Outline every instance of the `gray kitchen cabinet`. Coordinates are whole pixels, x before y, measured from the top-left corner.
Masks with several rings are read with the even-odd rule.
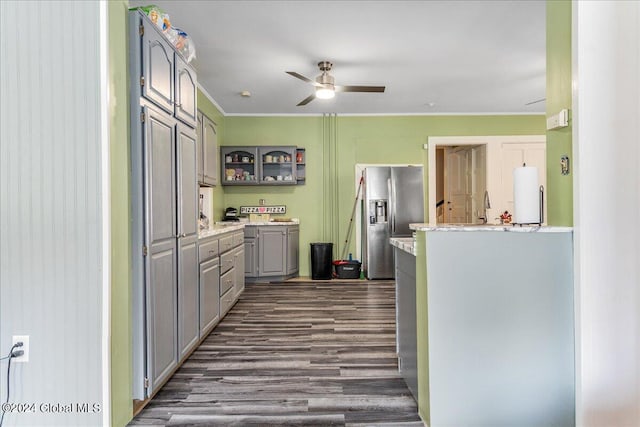
[[[294,146],[221,146],[220,150],[221,154],[221,175],[222,185],[291,185],[304,184],[305,169],[304,158],[304,149],[299,149]],[[299,170],[303,178],[299,182],[297,176]]]
[[[236,283],[239,274],[244,278],[244,265],[238,263],[238,259],[244,260],[243,231],[236,230],[226,233],[218,234],[213,237],[202,238],[199,242],[200,280],[200,339],[202,340],[225,315],[237,300],[240,292],[237,292],[238,287]]]
[[[287,228],[287,253],[286,274],[288,275],[293,274],[297,272],[299,268],[299,226],[291,226]]]
[[[198,181],[201,185],[214,186],[218,184],[218,149],[216,125],[213,121],[200,111],[198,111],[197,116],[198,142],[198,153],[199,157],[198,164]]]
[[[221,146],[220,151],[221,177],[222,185],[257,185],[259,173],[258,150],[256,146],[236,146],[230,147]]]
[[[137,31],[141,39],[141,46],[142,58],[136,58],[136,64],[140,64],[141,72],[137,83],[141,89],[141,95],[150,100],[170,114],[174,113],[174,52],[173,48],[163,35],[154,29],[151,22],[144,15],[134,12],[131,16]]]
[[[177,275],[176,268],[176,257],[174,244],[166,241],[164,245],[154,245],[158,252],[149,254],[149,285],[146,292],[147,304],[146,317],[148,321],[146,334],[147,338],[146,345],[148,350],[146,362],[149,388],[161,383],[171,375],[178,362],[176,349],[177,335],[177,319],[173,316],[167,316],[166,313],[175,313],[177,309],[177,296],[175,290],[175,283]]]
[[[191,236],[193,237],[180,239],[180,244],[178,269],[179,273],[178,280],[178,319],[179,361],[184,360],[197,345],[199,336],[199,305],[197,236]]]
[[[260,161],[260,168],[259,183],[273,185],[297,185],[296,174],[297,170],[296,161],[296,157],[297,151],[295,146],[266,146],[258,148],[258,157]]]
[[[258,277],[258,254],[257,237],[251,237],[249,238],[245,238],[244,246],[245,266],[244,270],[245,274],[245,277]]]
[[[245,226],[245,278],[245,282],[278,281],[293,277],[298,274],[299,266],[299,225],[275,225],[271,226]]]
[[[206,335],[220,319],[219,298],[220,270],[219,258],[216,257],[200,264],[200,318],[199,322],[200,332],[200,338],[205,337]]]
[[[203,160],[204,156],[203,151],[202,130],[203,116],[202,112],[198,111],[196,117],[196,134],[197,136],[196,140],[197,150],[197,180],[199,184],[204,185],[204,162]]]
[[[415,400],[418,401],[417,342],[416,278],[416,256],[396,247],[395,252],[396,301],[396,313],[398,368]]]
[[[175,56],[175,94],[174,115],[179,119],[192,125],[196,123],[197,107],[197,84],[195,71],[182,59],[180,55],[176,53]]]
[[[259,235],[259,263],[260,275],[264,277],[273,276],[284,276],[286,271],[287,249],[287,231],[285,227],[281,226],[270,226],[266,227],[259,227],[258,231]]]
[[[147,195],[150,210],[146,213],[149,232],[144,251],[148,251],[149,277],[144,283],[146,298],[146,332],[148,351],[146,362],[149,387],[166,380],[177,365],[177,350],[176,345],[178,337],[177,317],[165,313],[177,313],[177,295],[175,291],[177,278],[177,261],[175,177],[175,120],[164,112],[154,106],[143,107],[145,118],[142,131],[142,143],[145,155],[143,169],[149,171],[143,194]]]
[[[234,249],[234,270],[235,274],[234,291],[234,297],[237,299],[244,290],[245,286],[245,249],[242,245]]]
[[[197,84],[195,71],[184,61],[181,56],[166,39],[144,15],[134,12],[132,13],[138,26],[138,33],[141,39],[141,47],[142,57],[140,62],[141,68],[141,74],[138,83],[141,88],[141,95],[152,101],[167,112],[191,126],[195,128],[196,118],[196,106],[197,100],[196,96]]]
[[[205,185],[218,185],[218,147],[216,126],[214,122],[205,115],[203,115],[202,129],[203,171],[203,181]]]
[[[197,243],[198,199],[196,168],[195,102],[196,74],[153,23],[142,13],[136,10],[129,13],[130,114],[132,243],[132,287],[133,303],[132,312],[133,346],[133,399],[144,400],[151,396],[169,377],[198,342],[198,320],[199,304]]]
[[[197,154],[196,136],[194,130],[181,124],[177,124],[177,161],[179,166],[177,170],[177,174],[178,180],[177,185],[179,189],[178,196],[178,221],[179,225],[178,229],[179,237],[184,237],[197,236],[198,228],[198,200],[199,192],[196,180]]]
[[[179,360],[183,360],[197,344],[199,336],[198,312],[199,308],[198,283],[197,222],[198,208],[197,204],[198,192],[196,181],[196,139],[194,130],[178,122],[177,127],[176,155],[177,159],[177,189],[178,221],[177,236],[179,244],[178,261],[179,272],[178,281],[178,324]]]

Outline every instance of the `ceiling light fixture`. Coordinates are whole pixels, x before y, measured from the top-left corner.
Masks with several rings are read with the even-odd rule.
[[[322,99],[329,99],[334,98],[335,94],[334,90],[333,85],[329,86],[328,84],[327,86],[323,87],[316,88],[316,90],[315,94],[317,98]]]

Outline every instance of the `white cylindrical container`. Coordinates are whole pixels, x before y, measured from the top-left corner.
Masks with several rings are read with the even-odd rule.
[[[538,181],[538,168],[524,166],[519,168],[515,168],[513,172],[514,192],[514,223],[525,224],[541,223],[540,208],[540,191]]]

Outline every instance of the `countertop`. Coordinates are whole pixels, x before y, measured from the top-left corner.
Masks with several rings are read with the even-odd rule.
[[[486,224],[488,225],[473,225],[451,224],[436,225],[436,226],[425,223],[414,223],[409,225],[410,229],[418,231],[470,232],[468,231],[494,232],[498,231],[511,232],[520,232],[524,233],[535,232],[543,232],[547,233],[562,232],[570,232],[574,229],[571,227],[549,226],[528,225],[516,226],[510,224],[500,225]]]
[[[415,243],[413,237],[399,237],[397,238],[390,238],[389,241],[391,245],[404,251],[414,256],[415,256]]]
[[[227,226],[227,224],[241,224],[245,226],[282,226],[299,225],[299,219],[293,219],[290,221],[247,221],[241,222],[234,221],[220,222],[216,222],[216,225],[222,225]]]
[[[238,230],[243,230],[245,226],[245,223],[239,223],[235,222],[235,223],[229,225],[217,223],[212,227],[208,229],[202,230],[199,231],[198,238],[201,239],[226,233]]]

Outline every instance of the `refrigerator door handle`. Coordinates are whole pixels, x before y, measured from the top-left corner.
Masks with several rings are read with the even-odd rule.
[[[388,200],[388,208],[387,217],[390,234],[392,236],[395,232],[395,189],[391,178],[388,178],[387,181],[389,199]]]

